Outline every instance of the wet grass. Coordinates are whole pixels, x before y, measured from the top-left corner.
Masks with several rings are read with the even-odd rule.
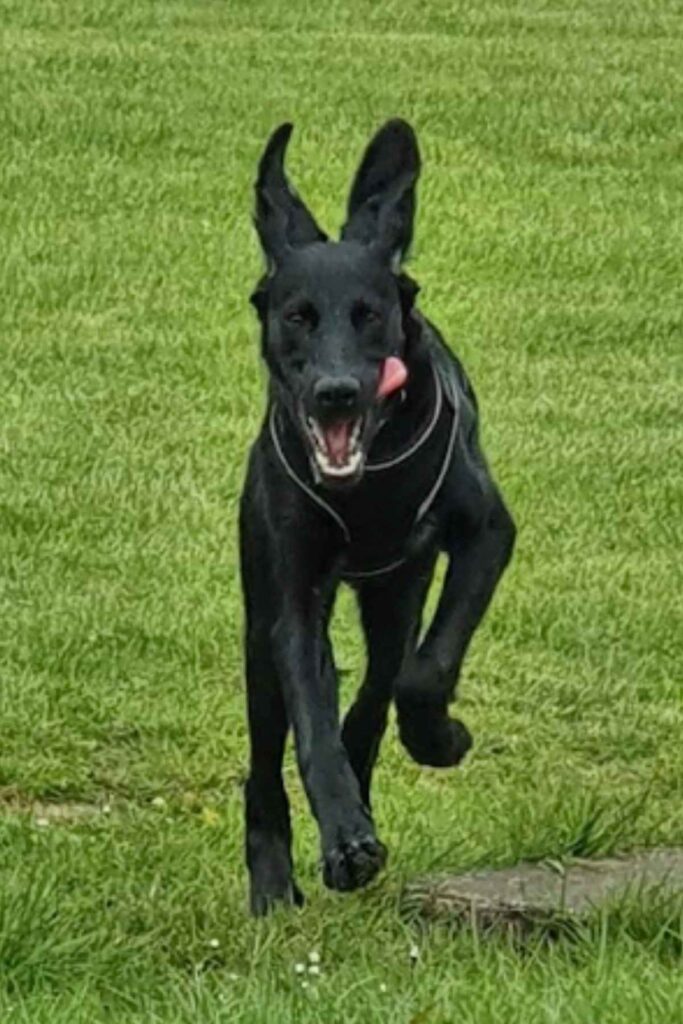
[[[0,381],[0,1016],[10,1021],[320,1021],[650,1023],[680,1014],[680,972],[656,907],[588,933],[577,948],[538,949],[522,957],[503,942],[413,928],[397,912],[403,882],[421,872],[683,841],[680,502],[683,193],[680,189],[683,25],[675,3],[459,4],[172,2],[4,2],[0,102]],[[245,916],[240,787],[246,761],[234,514],[247,448],[261,416],[263,385],[248,294],[260,266],[249,219],[254,165],[266,135],[279,120],[295,121],[291,174],[324,225],[338,225],[352,171],[370,130],[397,112],[416,123],[425,161],[412,271],[422,284],[422,304],[467,364],[481,398],[486,449],[520,526],[518,555],[470,652],[458,710],[475,734],[476,748],[463,770],[442,775],[410,764],[390,731],[376,780],[379,831],[390,848],[389,871],[371,891],[345,898],[322,891],[315,834],[290,760],[286,771],[295,809],[297,866],[309,903],[304,912],[254,924]],[[364,662],[351,601],[343,595],[334,624],[347,702]],[[322,975],[303,988],[294,968],[313,949],[322,955]],[[34,802],[97,807],[94,814],[41,814]]]

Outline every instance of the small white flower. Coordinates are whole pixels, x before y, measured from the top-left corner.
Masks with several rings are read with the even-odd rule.
[[[43,828],[48,827],[50,823],[48,819],[43,817],[35,818],[35,823],[37,827]]]
[[[231,982],[235,982],[239,980],[239,976],[237,973],[231,972],[227,974],[227,979]]]
[[[151,801],[151,805],[156,808],[164,808],[166,805],[166,801],[163,796],[155,796]]]
[[[386,994],[388,990],[388,986],[384,983],[379,984],[379,990],[381,994]]]
[[[316,964],[311,964],[308,969],[309,974],[315,976],[320,976],[320,967]]]
[[[106,815],[112,814],[111,813],[112,809],[110,804],[109,803],[105,803],[102,807],[102,813]]]
[[[220,944],[219,940],[217,938],[213,938],[209,940],[208,944],[211,948],[215,949],[219,948]]]
[[[410,949],[409,954],[410,959],[414,962],[418,960],[420,955],[420,951],[418,945],[412,945]]]
[[[321,959],[319,954],[316,950],[312,950],[309,954],[308,958],[310,963],[314,965],[319,964]]]
[[[309,984],[306,980],[303,980],[301,983],[301,988],[303,989],[307,989]]]
[[[300,975],[305,973],[306,968],[303,963],[296,963],[294,967],[295,973]]]

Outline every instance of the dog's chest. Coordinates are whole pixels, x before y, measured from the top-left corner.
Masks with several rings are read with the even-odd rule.
[[[346,526],[347,535],[341,567],[342,575],[350,579],[378,576],[396,567],[419,550],[421,538],[427,539],[429,532],[425,530],[424,516],[430,511],[444,460],[447,437],[443,436],[407,464],[399,465],[374,473],[367,473],[360,486],[350,494],[336,496],[329,502]]]

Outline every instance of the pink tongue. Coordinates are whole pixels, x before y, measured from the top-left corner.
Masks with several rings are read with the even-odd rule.
[[[350,421],[341,421],[343,422],[326,427],[323,432],[328,453],[333,462],[338,465],[344,463],[347,459],[350,435],[350,430],[352,425]]]
[[[406,366],[400,358],[393,356],[389,356],[384,362],[377,390],[377,397],[385,397],[403,386],[407,379],[408,374]]]

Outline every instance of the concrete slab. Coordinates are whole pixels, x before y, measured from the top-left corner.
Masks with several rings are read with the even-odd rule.
[[[404,898],[404,911],[429,919],[441,919],[473,924],[484,930],[500,925],[523,931],[538,925],[557,925],[586,919],[600,908],[653,891],[667,898],[683,897],[683,848],[656,848],[635,852],[625,856],[598,860],[576,860],[564,865],[557,863],[523,863],[509,868],[473,871],[458,875],[438,875],[417,879],[406,887]]]

